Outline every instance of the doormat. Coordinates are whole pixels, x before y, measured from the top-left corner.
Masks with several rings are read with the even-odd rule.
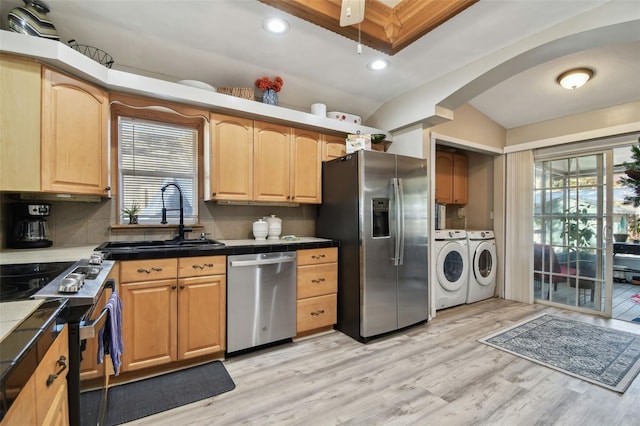
[[[630,296],[630,300],[635,303],[638,304],[640,304],[640,294],[633,294],[635,295]]]
[[[529,360],[620,393],[624,392],[636,376],[640,370],[640,335],[545,314],[542,314],[478,340],[480,342]]]
[[[195,402],[233,390],[236,386],[221,361],[215,361],[210,363],[186,369],[151,378],[112,387],[108,389],[107,405],[104,422],[100,422],[99,416],[103,390],[92,391],[81,394],[81,425],[103,425],[110,426],[117,425],[138,419]]]

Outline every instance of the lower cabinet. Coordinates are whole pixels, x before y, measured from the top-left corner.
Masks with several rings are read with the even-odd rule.
[[[122,371],[131,371],[224,351],[225,327],[226,280],[225,275],[226,267],[225,256],[205,256],[175,259],[157,259],[121,262],[121,283],[120,290],[123,307],[123,342]],[[155,273],[157,279],[152,279]]]
[[[297,252],[297,335],[304,335],[330,328],[337,322],[337,248],[303,249]]]
[[[17,425],[21,426],[34,425],[69,425],[67,387],[68,357],[68,330],[66,326],[58,335],[33,374],[14,402],[2,421],[2,426]]]

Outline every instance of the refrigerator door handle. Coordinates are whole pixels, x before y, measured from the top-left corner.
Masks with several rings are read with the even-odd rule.
[[[393,203],[395,210],[395,218],[394,225],[395,223],[394,236],[395,240],[394,241],[394,255],[392,259],[394,262],[394,266],[400,265],[400,253],[401,243],[400,222],[401,218],[400,213],[400,192],[399,183],[397,178],[391,178],[391,183],[393,187],[394,196]]]
[[[398,178],[398,192],[399,198],[397,198],[398,210],[398,239],[400,240],[399,249],[399,256],[398,264],[403,266],[404,260],[405,232],[405,223],[404,200],[403,178]]]

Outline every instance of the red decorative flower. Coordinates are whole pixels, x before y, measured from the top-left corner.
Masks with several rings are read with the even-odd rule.
[[[283,84],[283,81],[281,77],[276,77],[273,82],[266,76],[259,79],[255,82],[256,87],[263,91],[270,89],[275,90],[273,91],[279,92]]]

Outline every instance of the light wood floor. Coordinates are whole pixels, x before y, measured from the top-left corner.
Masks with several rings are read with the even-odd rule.
[[[363,345],[338,331],[226,360],[225,365],[236,384],[236,390],[131,423],[137,425],[338,425],[598,425],[640,425],[640,377],[622,395],[479,343],[477,339],[539,313],[546,312],[639,333],[640,324],[601,318],[541,305],[530,305],[496,299],[489,300],[438,311],[438,316],[432,321]]]

